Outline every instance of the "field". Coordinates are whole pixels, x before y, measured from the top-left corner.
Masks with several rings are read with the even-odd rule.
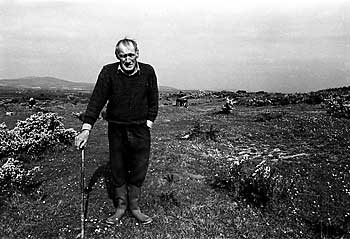
[[[175,95],[163,93],[160,103],[159,114],[152,130],[152,148],[149,171],[143,188],[142,209],[154,218],[153,224],[141,226],[128,213],[117,226],[109,226],[103,222],[114,210],[109,194],[107,122],[101,119],[96,123],[85,151],[86,159],[87,205],[86,238],[287,238],[350,238],[350,168],[349,164],[350,148],[350,120],[329,115],[323,103],[309,104],[303,103],[279,105],[249,106],[241,104],[234,105],[232,113],[221,113],[225,98],[208,95],[190,98],[188,108],[174,106]],[[7,198],[1,197],[0,220],[0,238],[75,238],[80,231],[80,153],[72,145],[60,145],[49,148],[41,154],[26,161],[26,167],[40,166],[41,170],[37,178],[38,184],[30,190],[16,190]],[[13,128],[18,120],[23,120],[40,110],[54,112],[63,117],[64,126],[78,131],[82,123],[71,113],[85,111],[88,94],[69,93],[65,94],[42,92],[36,106],[30,109],[25,101],[30,95],[20,98],[14,93],[8,96],[6,108],[0,108],[0,123],[4,121],[9,128]],[[6,111],[15,112],[12,116],[4,115]]]

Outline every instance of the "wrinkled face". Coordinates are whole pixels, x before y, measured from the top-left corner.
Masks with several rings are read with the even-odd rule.
[[[117,58],[120,60],[122,69],[126,72],[132,72],[135,70],[137,63],[138,53],[139,55],[138,50],[137,52],[132,44],[128,45],[120,44],[118,47],[119,51],[118,49]]]

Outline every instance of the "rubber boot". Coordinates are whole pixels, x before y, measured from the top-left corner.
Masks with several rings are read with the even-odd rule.
[[[122,218],[126,211],[128,205],[127,204],[127,188],[125,184],[123,186],[116,188],[115,189],[115,202],[117,206],[115,214],[114,214],[110,217],[106,219],[106,223],[111,225],[115,224],[120,221],[121,217]]]
[[[140,209],[139,204],[141,193],[141,188],[133,185],[128,185],[128,194],[129,204],[129,208],[132,214],[140,223],[144,224],[148,224],[152,222],[152,218],[147,215],[142,213]]]

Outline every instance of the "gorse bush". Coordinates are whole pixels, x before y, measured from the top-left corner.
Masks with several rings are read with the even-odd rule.
[[[2,196],[10,196],[14,191],[21,190],[25,190],[32,186],[36,184],[36,176],[39,171],[40,173],[40,167],[35,167],[31,169],[25,169],[23,162],[20,161],[13,158],[8,158],[5,162],[0,168],[0,191],[2,194]]]
[[[0,192],[4,197],[9,196],[14,192],[18,190],[25,191],[32,186],[36,184],[35,179],[36,174],[40,171],[38,167],[35,167],[31,169],[26,168],[23,161],[25,155],[30,159],[34,156],[38,156],[46,150],[47,148],[61,144],[70,144],[72,138],[76,135],[76,131],[73,129],[65,129],[62,120],[63,118],[54,113],[45,113],[39,112],[22,121],[18,121],[16,125],[13,129],[8,129],[5,123],[0,124],[0,161],[1,165],[0,170]]]
[[[275,159],[265,159],[259,162],[253,162],[249,160],[245,160],[230,162],[225,162],[221,170],[216,173],[212,184],[214,187],[225,188],[231,191],[236,199],[242,200],[253,205],[278,214],[284,212],[285,216],[295,220],[301,219],[308,224],[317,232],[332,235],[341,235],[350,229],[350,183],[343,179],[348,177],[349,173],[341,174],[343,168],[347,173],[350,167],[346,161],[330,162],[322,162],[318,159],[308,158],[308,160],[299,161]]]
[[[8,129],[5,123],[1,123],[3,124],[0,124],[0,158],[9,155],[14,154],[20,151],[21,150],[22,138],[17,134],[13,131]]]
[[[13,129],[9,130],[3,122],[0,126],[0,157],[15,155],[20,153],[33,154],[38,154],[43,152],[47,147],[56,145],[60,143],[69,144],[71,139],[75,136],[76,132],[74,129],[65,129],[62,120],[63,118],[58,116],[56,113],[45,113],[39,112],[22,121],[18,121],[16,125]]]
[[[261,207],[266,205],[272,196],[273,192],[277,185],[278,179],[279,179],[275,173],[275,162],[268,160],[263,160],[259,163],[253,162],[243,157],[242,159],[234,161],[219,162],[223,165],[221,168],[222,170],[217,171],[214,177],[213,187],[226,188],[234,193],[234,197],[246,200],[256,206]]]

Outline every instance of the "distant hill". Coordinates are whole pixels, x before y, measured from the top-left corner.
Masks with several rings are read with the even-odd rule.
[[[158,86],[159,90],[160,91],[164,91],[162,92],[167,91],[169,92],[174,91],[179,91],[179,89],[167,86]]]
[[[34,76],[30,77],[27,77],[11,79],[0,79],[0,87],[7,87],[22,88],[39,89],[62,90],[77,90],[90,91],[94,88],[94,83],[74,82],[52,77],[39,77]],[[172,87],[164,86],[159,86],[159,91],[175,91],[178,89]]]
[[[89,83],[73,82],[60,79],[52,77],[22,77],[24,78],[8,79],[1,79],[0,82],[0,86],[7,87],[23,88],[40,89],[64,90],[92,90],[94,85],[95,84]]]

